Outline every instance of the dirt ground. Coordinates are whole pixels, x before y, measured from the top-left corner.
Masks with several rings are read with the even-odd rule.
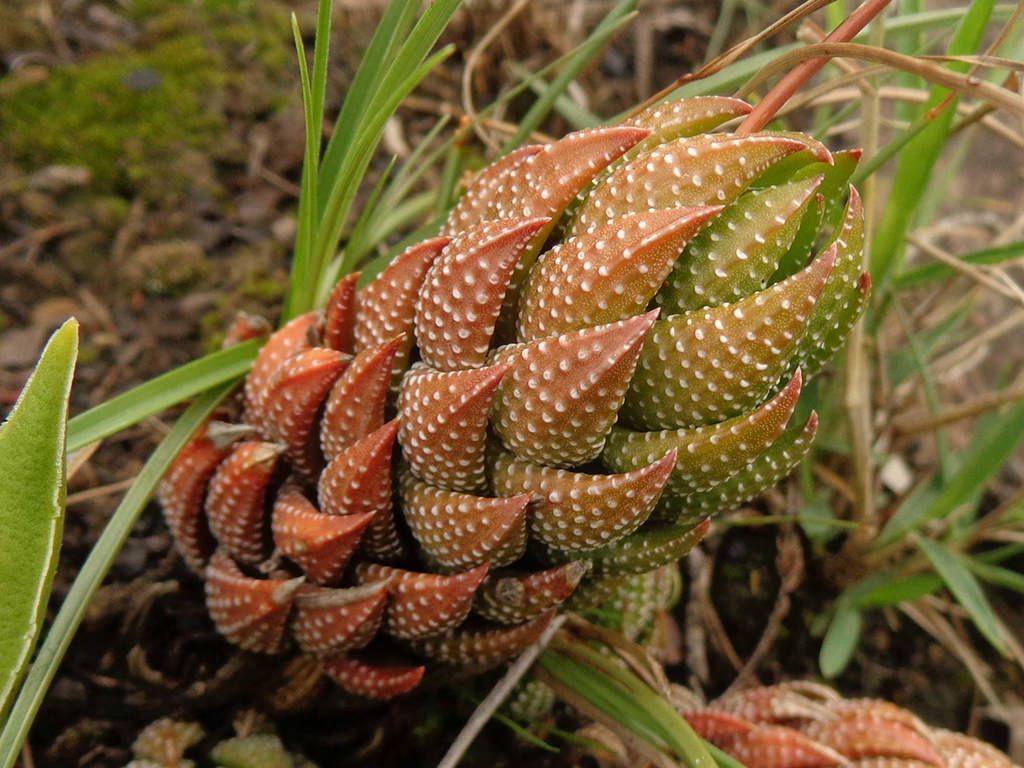
[[[286,3],[203,0],[180,4],[151,0],[14,0],[0,7],[0,413],[13,403],[47,335],[70,313],[82,323],[82,349],[71,404],[75,413],[216,347],[227,322],[241,309],[274,319],[286,280],[304,138]],[[310,710],[266,696],[264,681],[301,680],[301,670],[234,652],[214,631],[203,608],[202,587],[176,556],[159,512],[152,504],[133,531],[67,656],[31,735],[34,765],[124,765],[137,730],[161,714],[201,720],[211,739],[231,734],[233,720],[245,709],[290,711],[276,718],[285,741],[327,766],[343,753],[353,765],[431,765],[475,705],[470,691],[454,701],[441,687],[396,706],[368,711],[329,692]],[[710,574],[724,638],[742,660],[755,651],[788,568],[803,568],[770,648],[755,673],[763,682],[816,672],[819,641],[808,629],[835,593],[824,567],[795,532],[737,527],[718,532],[699,563],[688,565],[691,583]],[[1005,747],[1006,726],[981,718],[969,676],[957,659],[902,617],[877,612],[871,619],[855,662],[837,683],[846,695],[884,695],[944,726],[973,726]],[[593,112],[611,116],[701,63],[714,25],[717,3],[670,4],[650,1],[634,26],[616,38],[574,88]],[[124,490],[168,426],[156,417],[108,440],[72,481],[63,549],[52,601],[57,606]],[[513,61],[533,71],[578,43],[612,3],[590,0],[565,4],[533,3],[475,63],[471,84],[476,105],[488,103],[514,77]],[[399,112],[372,167],[379,174],[390,154],[406,155],[442,114],[458,115],[467,54],[509,6],[498,1],[469,3],[444,36],[460,50]],[[331,105],[336,107],[378,15],[377,2],[338,2],[330,81]],[[553,760],[492,724],[469,757],[474,764]],[[737,674],[719,638],[689,627],[681,642],[696,638],[708,646],[707,692],[719,693]],[[1011,171],[994,183],[969,175],[963,195],[998,197],[1020,181]],[[693,649],[681,647],[671,677],[682,682],[695,680]],[[530,103],[523,97],[496,119],[513,121]],[[554,136],[571,128],[557,115],[542,127]],[[999,688],[1024,690],[1011,666]],[[308,30],[311,4],[295,3]],[[742,37],[747,20],[739,16],[733,35]],[[784,490],[765,504],[786,505]],[[688,602],[684,599],[677,616],[685,626]]]

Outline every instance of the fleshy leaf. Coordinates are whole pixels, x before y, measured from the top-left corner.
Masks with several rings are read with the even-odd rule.
[[[678,315],[656,322],[643,348],[621,413],[627,422],[641,429],[670,429],[717,423],[747,412],[765,400],[783,375],[792,368],[791,358],[809,326],[811,314],[835,262],[835,249],[829,249],[796,275],[737,302]]]
[[[255,441],[247,441],[236,445],[219,466],[211,479],[205,505],[210,530],[220,545],[241,562],[253,564],[263,559],[265,546],[263,538],[266,491],[283,449],[277,444]]]
[[[806,143],[792,138],[765,134],[734,136],[711,134],[674,140],[641,154],[615,169],[590,191],[578,210],[567,235],[577,236],[628,213],[662,208],[728,204],[737,198],[751,182],[773,164],[788,155],[806,148]]]
[[[643,312],[679,257],[685,243],[709,219],[722,209],[718,207],[674,208],[626,215],[590,232],[569,240],[542,254],[528,276],[521,300],[517,322],[517,339],[526,342],[621,320]]]
[[[246,379],[244,388],[245,422],[263,430],[266,417],[264,402],[268,391],[281,365],[289,358],[296,353],[310,348],[319,336],[323,318],[319,312],[311,311],[293,319],[270,336],[258,354]]]
[[[283,489],[275,501],[272,517],[272,528],[275,545],[281,553],[292,560],[301,567],[308,581],[318,584],[333,584],[339,581],[366,528],[374,518],[375,512],[366,512],[359,514],[333,515],[319,512],[313,504],[296,490]]]
[[[334,682],[346,691],[368,698],[378,700],[387,700],[411,691],[420,683],[426,667],[420,666],[385,664],[377,664],[338,652],[326,655],[323,659],[324,671]]]
[[[585,463],[599,454],[621,406],[643,342],[656,317],[656,311],[632,318],[556,337],[500,349],[493,361],[511,363],[511,368],[499,385],[492,416],[492,426],[507,448],[521,458],[553,466],[570,467]]]
[[[338,589],[304,585],[297,595],[295,602],[295,615],[291,625],[293,636],[302,650],[308,652],[343,651],[364,647],[373,639],[380,625],[388,599],[388,583],[385,581],[350,589]]]
[[[625,121],[626,124],[649,129],[653,132],[627,153],[628,158],[678,138],[693,136],[709,132],[726,121],[750,113],[752,106],[737,98],[721,96],[697,96],[653,105]]]
[[[601,459],[611,471],[625,472],[653,462],[673,449],[678,449],[678,461],[665,489],[667,494],[684,495],[708,490],[743,470],[772,444],[783,431],[795,407],[802,386],[802,378],[799,371],[778,394],[755,411],[717,424],[686,429],[645,432],[636,432],[617,427],[612,430]]]
[[[247,650],[264,653],[280,652],[286,624],[296,593],[304,579],[257,579],[246,576],[226,553],[217,551],[205,571],[206,600],[210,615],[219,632],[230,641]]]
[[[415,328],[422,360],[436,369],[448,371],[482,366],[486,361],[495,327],[509,281],[523,251],[550,221],[546,218],[487,221],[457,235],[435,260],[426,277],[417,304]]]
[[[478,492],[486,489],[485,456],[488,418],[496,388],[509,367],[506,363],[463,371],[441,372],[417,365],[404,378],[397,406],[402,417],[398,438],[413,474],[432,485],[465,492]]]
[[[452,211],[441,231],[442,235],[451,237],[483,222],[494,218],[490,212],[495,207],[498,196],[504,193],[504,181],[529,158],[543,150],[545,145],[535,144],[518,148],[482,169],[476,174]]]
[[[383,425],[388,392],[395,357],[402,342],[401,336],[380,345],[369,347],[355,356],[330,391],[321,421],[320,442],[324,457],[329,463],[341,452]]]
[[[382,345],[400,337],[394,357],[392,384],[397,387],[401,374],[407,366],[414,339],[415,308],[418,294],[428,271],[434,261],[448,243],[448,238],[437,237],[412,245],[397,257],[370,283],[358,292],[355,331],[355,349],[357,353],[374,346]]]
[[[485,630],[458,630],[448,635],[411,641],[410,645],[416,653],[431,659],[456,665],[478,668],[489,667],[519,654],[538,639],[554,616],[552,612],[540,616],[524,624]]]
[[[306,479],[315,478],[323,466],[323,458],[316,435],[318,429],[317,416],[332,387],[345,368],[350,358],[343,353],[320,347],[315,347],[297,353],[284,362],[275,375],[264,399],[266,418],[264,432],[272,441],[284,444],[289,462],[293,470]]]
[[[687,496],[678,496],[667,493],[662,496],[652,515],[653,519],[673,521],[682,524],[691,522],[696,518],[732,510],[760,496],[790,474],[808,453],[813,442],[818,423],[817,415],[813,413],[804,424],[791,426],[766,450],[736,474],[709,490]]]
[[[504,495],[529,492],[535,498],[529,513],[530,535],[551,547],[568,552],[588,551],[603,546],[632,533],[645,522],[661,493],[676,462],[676,454],[670,450],[665,456],[648,465],[624,474],[598,475],[571,472],[520,460],[507,452],[495,453],[492,459],[491,472],[494,492]]]
[[[592,564],[594,576],[624,576],[646,573],[670,563],[676,562],[692,549],[706,534],[710,527],[710,518],[691,526],[683,526],[672,524],[658,524],[647,527],[613,544],[588,553],[587,557]],[[564,559],[564,554],[551,550],[544,550],[544,558],[557,562]]]
[[[464,572],[448,575],[415,572],[374,564],[358,565],[357,574],[360,582],[391,578],[391,597],[387,610],[385,630],[391,636],[404,639],[434,636],[459,626],[468,616],[476,591],[488,573],[489,566],[485,564]]]
[[[502,624],[515,624],[527,621],[555,608],[571,596],[580,581],[590,569],[588,561],[578,560],[543,571],[517,576],[495,576],[485,582],[477,594],[475,612],[487,619]]]
[[[323,333],[323,344],[332,349],[347,353],[354,352],[354,335],[356,300],[356,288],[360,273],[353,272],[339,280],[328,298],[325,309],[325,317]]]
[[[526,494],[505,498],[486,498],[438,488],[419,481],[408,472],[403,472],[400,478],[400,489],[405,518],[413,535],[430,560],[444,571],[463,570],[488,563],[494,566],[506,565],[521,557],[525,548],[526,530],[525,518],[530,496]]]
[[[732,303],[763,289],[797,234],[803,214],[824,177],[818,176],[809,179],[747,192],[729,206],[691,241],[656,297],[656,302],[665,315],[678,314],[710,306]]]
[[[845,342],[853,326],[863,313],[870,298],[871,281],[867,273],[862,273],[862,255],[864,244],[864,220],[861,199],[855,188],[851,186],[849,199],[842,225],[833,242],[836,252],[835,266],[810,316],[808,333],[800,340],[792,364],[802,368],[808,377],[815,375]]]

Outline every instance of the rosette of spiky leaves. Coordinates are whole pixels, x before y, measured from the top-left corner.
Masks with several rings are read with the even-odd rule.
[[[817,422],[789,425],[804,379],[836,349],[864,306],[868,284],[861,273],[862,215],[856,193],[850,192],[844,219],[834,232],[819,232],[847,185],[857,154],[830,155],[818,141],[794,133],[708,133],[750,107],[739,101],[715,96],[653,107],[619,126],[576,132],[552,143],[521,148],[476,173],[437,236],[410,247],[363,287],[355,274],[340,280],[323,311],[298,316],[269,337],[245,383],[240,432],[209,424],[173,465],[160,491],[169,524],[188,563],[203,574],[212,619],[227,639],[255,652],[309,654],[319,672],[355,694],[381,699],[413,689],[435,663],[478,669],[500,663],[537,639],[555,611],[602,603],[620,607],[632,634],[642,634],[659,569],[678,560],[705,535],[710,515],[762,492],[805,455]]]
[[[747,768],[791,768],[811,766],[857,766],[861,768],[884,768],[888,766],[914,768],[1015,768],[1009,758],[990,744],[953,731],[929,727],[912,712],[880,699],[842,699],[834,690],[812,682],[795,682],[750,689],[727,695],[704,706],[689,703],[680,711],[697,733],[742,762]]]

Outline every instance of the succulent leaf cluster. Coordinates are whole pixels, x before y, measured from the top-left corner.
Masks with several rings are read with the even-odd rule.
[[[710,515],[755,497],[791,470],[809,450],[817,418],[790,425],[803,383],[838,348],[865,306],[870,283],[860,269],[864,221],[857,192],[847,186],[858,153],[831,153],[817,141],[801,134],[708,132],[750,110],[739,100],[709,96],[655,106],[618,126],[574,132],[551,144],[521,147],[476,174],[436,236],[411,246],[364,287],[350,274],[336,285],[324,310],[298,316],[269,337],[245,382],[239,427],[210,422],[189,444],[166,475],[159,495],[184,559],[204,577],[210,614],[222,635],[251,652],[308,654],[343,689],[372,698],[389,698],[416,687],[429,664],[479,668],[496,665],[535,641],[558,609],[612,599],[625,581],[676,562],[705,535]],[[259,324],[244,318],[229,336],[236,340],[257,332]],[[830,238],[825,224],[841,213]]]
[[[796,681],[727,694],[707,705],[685,703],[680,711],[696,732],[751,768],[779,768],[848,766],[864,768],[1015,768],[1011,760],[992,745],[957,732],[930,727],[909,711],[883,699],[843,699],[832,689],[810,682]]]

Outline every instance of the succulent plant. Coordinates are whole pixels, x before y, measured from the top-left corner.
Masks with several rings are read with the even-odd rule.
[[[727,695],[707,705],[685,704],[681,712],[697,733],[736,758],[748,768],[780,768],[846,766],[870,768],[1014,768],[1011,759],[990,744],[954,731],[930,727],[909,711],[881,699],[844,699],[831,689],[811,682],[796,682],[757,688]]]
[[[243,648],[261,653],[310,653],[328,676],[349,692],[385,699],[416,687],[428,664],[482,669],[499,663],[535,641],[563,603],[576,608],[612,599],[624,581],[674,563],[702,538],[711,514],[755,497],[798,464],[813,439],[817,418],[788,427],[804,381],[838,348],[865,305],[870,283],[861,271],[862,212],[852,187],[841,221],[818,255],[808,259],[856,163],[857,152],[831,154],[811,137],[790,133],[708,133],[751,109],[740,100],[708,96],[656,106],[617,126],[572,133],[550,144],[521,147],[476,174],[437,236],[411,246],[361,289],[354,273],[337,283],[323,311],[297,316],[269,337],[245,382],[240,427],[211,422],[185,448],[162,482],[160,498],[179,550],[205,581],[209,611],[220,633]],[[244,318],[228,338],[252,336],[260,326]]]

